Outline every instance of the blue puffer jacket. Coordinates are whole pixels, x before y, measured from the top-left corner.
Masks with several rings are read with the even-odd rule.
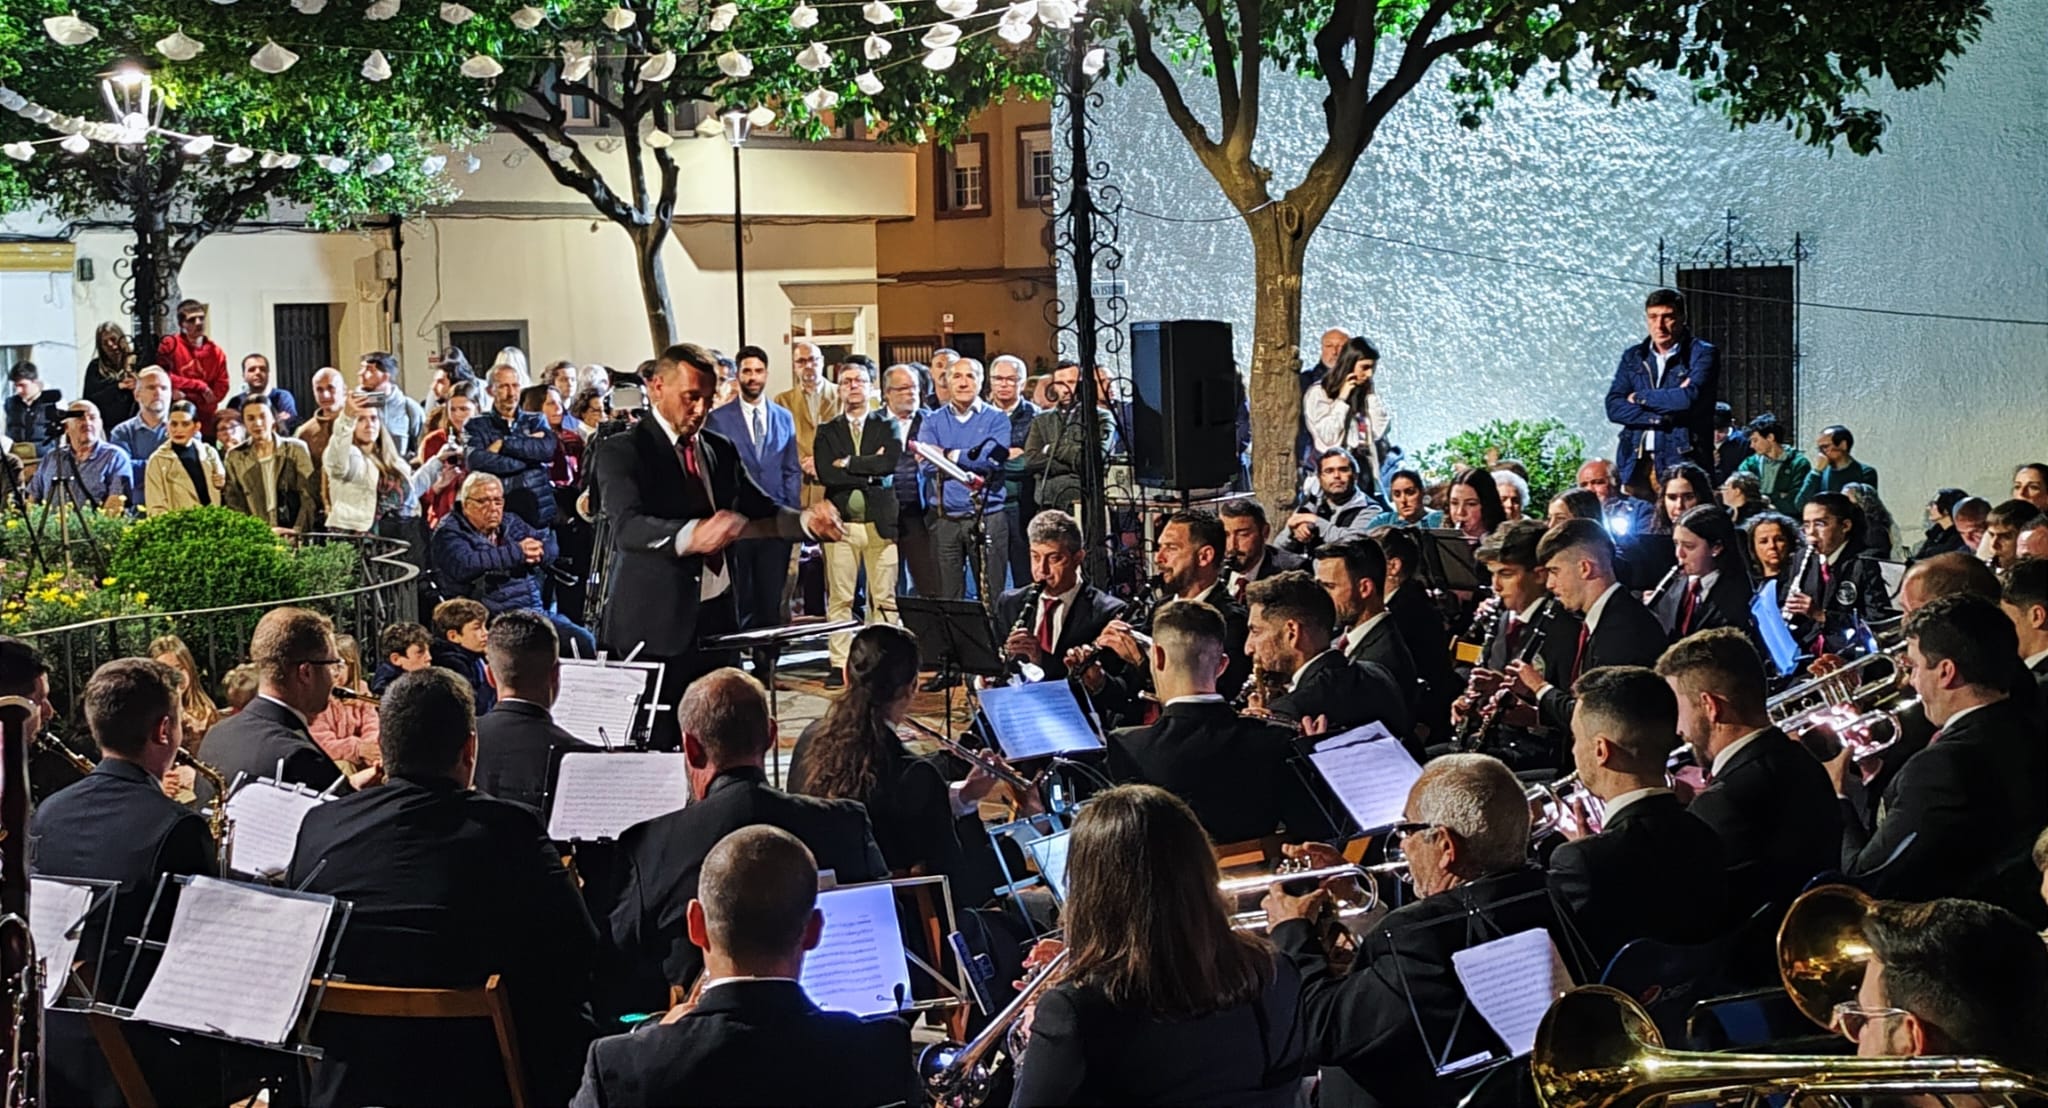
[[[445,516],[435,528],[430,545],[432,563],[445,597],[465,596],[481,601],[492,615],[506,610],[541,609],[540,568],[528,564],[519,546],[525,538],[538,538],[544,546],[544,562],[553,562],[560,554],[551,530],[533,528],[508,510],[495,538],[476,529],[459,508]]]
[[[474,416],[463,429],[468,449],[466,461],[472,471],[497,475],[504,485],[508,512],[541,529],[550,526],[556,517],[556,506],[548,470],[556,449],[556,436],[541,413],[521,412],[509,423],[494,412]],[[495,453],[488,448],[494,443],[501,444]]]

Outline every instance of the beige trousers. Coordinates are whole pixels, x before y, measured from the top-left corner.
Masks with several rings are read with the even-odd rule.
[[[826,567],[828,594],[826,617],[828,621],[850,620],[861,569],[865,567],[868,586],[867,623],[895,622],[895,590],[898,577],[898,547],[894,541],[881,538],[872,523],[846,523],[844,541],[822,544]],[[835,671],[844,667],[853,633],[840,633],[830,636],[829,647],[830,664]]]

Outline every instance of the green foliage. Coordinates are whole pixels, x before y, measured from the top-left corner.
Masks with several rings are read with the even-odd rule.
[[[38,574],[30,571],[26,563],[0,563],[0,587],[7,599],[0,601],[0,632],[15,635],[150,611],[148,594],[122,584],[111,576],[95,582],[88,571],[52,570]]]
[[[284,543],[260,519],[223,507],[208,506],[167,513],[138,522],[123,535],[112,556],[108,571],[117,579],[148,594],[155,608],[176,611],[271,602],[299,595],[300,574]]]
[[[317,597],[346,591],[356,587],[361,577],[362,560],[355,545],[337,542],[318,545],[303,545],[292,548],[291,559],[297,578],[297,585],[293,595],[300,597]],[[334,616],[338,606],[330,602],[314,601],[311,605]]]
[[[136,521],[125,515],[110,516],[99,512],[57,511],[46,505],[30,505],[26,516],[10,513],[0,528],[0,560],[22,573],[37,574],[68,570],[71,566],[91,563],[91,546],[95,544],[103,555],[110,556],[121,537]]]
[[[1524,510],[1540,518],[1547,502],[1560,493],[1576,486],[1576,475],[1586,456],[1586,442],[1557,418],[1538,421],[1496,420],[1424,449],[1420,457],[1422,470],[1432,484],[1450,481],[1459,467],[1487,467],[1497,462],[1514,461],[1527,468],[1532,497]]]

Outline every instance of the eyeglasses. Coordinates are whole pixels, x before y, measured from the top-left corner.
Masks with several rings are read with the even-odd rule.
[[[1384,853],[1384,861],[1389,864],[1403,864],[1411,861],[1405,850],[1405,843],[1408,838],[1435,830],[1439,825],[1423,822],[1403,822],[1395,825],[1388,831]],[[1413,880],[1412,867],[1402,869],[1400,875],[1403,881],[1412,884]]]
[[[1863,1031],[1873,1021],[1896,1019],[1910,1014],[1907,1010],[1891,1007],[1867,1007],[1854,1000],[1839,1002],[1833,1009],[1831,1027],[1841,1033],[1851,1042],[1859,1042]]]
[[[306,659],[298,661],[295,665],[300,665],[330,669],[342,665],[344,660],[337,658],[326,658],[324,659]]]

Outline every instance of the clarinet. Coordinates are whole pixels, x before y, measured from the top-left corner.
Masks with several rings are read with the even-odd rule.
[[[1488,700],[1471,719],[1473,723],[1468,732],[1461,732],[1458,738],[1460,748],[1467,751],[1480,749],[1490,744],[1496,733],[1501,716],[1514,692],[1516,682],[1504,679]],[[1555,603],[1554,598],[1546,598],[1536,620],[1531,621],[1524,639],[1513,660],[1527,665],[1533,661],[1546,641],[1548,621]]]
[[[1019,614],[1005,638],[1030,630],[1030,621],[1044,591],[1044,585],[1035,581],[1025,588],[1021,598],[1022,602]],[[1020,658],[1008,659],[1009,684],[1035,683],[1044,679],[1043,667]],[[1002,643],[996,644],[1000,650]]]
[[[1644,606],[1653,610],[1681,573],[1681,567],[1675,564],[1653,589],[1645,596]]]

